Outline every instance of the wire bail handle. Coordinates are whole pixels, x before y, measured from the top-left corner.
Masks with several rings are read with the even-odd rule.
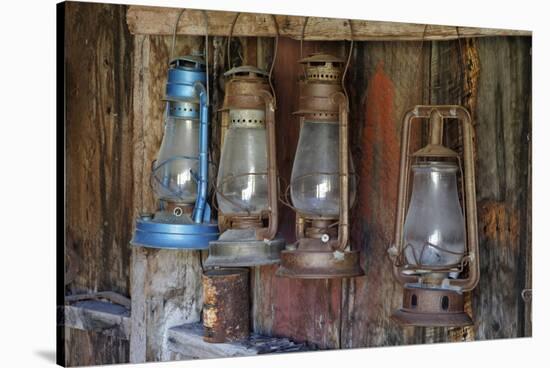
[[[273,104],[276,110],[276,96],[272,81],[272,75],[277,56],[278,44],[278,40],[280,35],[279,31],[279,27],[276,18],[273,14],[270,14],[275,30],[275,40],[273,58],[269,72],[268,77],[268,83],[269,83],[273,98]],[[227,42],[227,48],[228,70],[232,69],[231,64],[230,50],[231,40],[235,25],[241,13],[237,12],[231,24]]]
[[[354,43],[354,37],[352,23],[351,19],[348,19],[347,21],[350,31],[350,48],[347,59],[342,75],[341,84],[344,94],[347,98],[349,97],[347,91],[345,87],[345,78],[350,64]],[[300,42],[300,59],[304,58],[303,57],[303,42],[304,40],[306,27],[308,23],[309,17],[305,17],[304,23],[302,28]]]

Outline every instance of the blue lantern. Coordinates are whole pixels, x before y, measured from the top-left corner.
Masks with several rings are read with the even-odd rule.
[[[151,182],[154,192],[160,203],[160,209],[153,215],[144,213],[136,222],[136,228],[131,244],[135,246],[175,249],[207,249],[209,242],[218,238],[219,233],[217,225],[211,218],[211,209],[207,201],[208,189],[208,139],[209,107],[208,94],[205,85],[207,81],[206,61],[197,54],[171,59],[166,88],[165,131],[157,159],[153,164]]]

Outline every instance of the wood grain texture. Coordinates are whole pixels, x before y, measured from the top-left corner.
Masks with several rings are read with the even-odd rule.
[[[131,56],[133,49],[132,38],[125,24],[126,7],[103,4],[88,4],[67,2],[66,7],[65,29],[66,145],[66,254],[73,273],[65,289],[66,294],[83,293],[101,291],[114,291],[127,296],[129,289],[129,241],[131,236],[133,196],[132,167],[132,95]],[[128,342],[117,341],[113,338],[91,332],[66,330],[66,365],[119,363],[128,361]]]
[[[160,250],[135,247],[133,251],[133,270],[135,277],[132,278],[132,329],[130,345],[130,362],[135,363],[150,361],[166,361],[171,359],[171,354],[168,348],[168,329],[179,324],[199,321],[202,307],[202,293],[200,253],[195,251]]]
[[[479,78],[479,103],[476,110],[477,164],[476,178],[480,245],[481,277],[479,286],[474,292],[474,308],[476,319],[477,338],[484,339],[530,336],[530,330],[525,323],[530,317],[521,295],[522,289],[530,287],[530,280],[524,275],[531,274],[530,245],[530,183],[531,165],[530,161],[531,139],[531,41],[512,38],[497,38],[477,41],[481,68]]]
[[[72,248],[78,268],[77,276],[69,287],[69,292],[108,290],[128,294],[128,265],[132,218],[131,211],[133,203],[132,190],[132,97],[126,92],[132,90],[132,80],[130,71],[132,47],[131,38],[124,26],[125,7],[94,4],[83,4],[67,3],[66,30],[66,85],[67,89],[66,128],[67,248]]]
[[[65,366],[82,366],[112,364],[119,364],[128,361],[129,349],[129,341],[105,335],[99,332],[85,331],[69,328],[65,328],[65,354],[66,352]]]
[[[455,26],[430,25],[426,31],[424,25],[420,24],[359,20],[353,20],[355,40],[414,40],[427,39],[431,40],[454,39],[458,37]],[[128,26],[132,34],[168,35],[172,34],[175,21],[181,9],[172,8],[141,6],[130,6],[127,17]],[[308,24],[311,29],[306,35],[306,40],[339,40],[350,39],[345,19],[311,17]],[[243,36],[269,37],[274,35],[271,16],[266,14],[242,13],[234,29],[234,36]],[[187,9],[183,15],[177,30],[178,34],[197,35],[202,35],[204,31],[203,15],[200,10]],[[209,27],[209,34],[220,36],[227,35],[236,13],[220,11],[208,11]],[[280,35],[294,39],[300,39],[304,17],[297,16],[275,15],[279,26]],[[531,36],[531,31],[460,27],[459,37],[474,37],[504,35]]]
[[[423,102],[423,79],[429,75],[425,69],[430,66],[423,61],[430,46],[423,43],[373,42],[358,44],[350,78],[350,93],[352,113],[352,149],[357,170],[360,178],[357,195],[357,203],[352,214],[351,242],[353,246],[360,250],[362,262],[367,277],[350,279],[346,306],[343,317],[343,333],[342,347],[381,346],[407,343],[412,330],[403,331],[388,319],[393,310],[401,305],[402,295],[401,286],[395,282],[386,250],[393,240],[394,215],[397,192],[401,120],[406,110],[416,104]]]
[[[80,301],[64,307],[64,326],[72,328],[87,331],[99,332],[103,334],[125,340],[129,340],[131,327],[130,318],[130,311],[123,306],[111,303],[94,300],[88,300],[84,301]]]

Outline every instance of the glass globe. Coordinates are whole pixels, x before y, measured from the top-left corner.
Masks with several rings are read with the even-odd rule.
[[[224,215],[256,215],[268,209],[267,160],[267,153],[266,130],[264,122],[265,111],[261,110],[230,110],[230,126],[226,132],[223,144],[217,183],[218,190],[217,197],[219,208]]]
[[[439,266],[448,266],[459,263],[465,250],[465,241],[466,237],[464,219],[458,195],[456,173],[458,168],[456,164],[439,162],[427,162],[412,166],[413,176],[412,194],[405,221],[404,230],[405,255],[408,263],[412,265]]]
[[[291,197],[293,205],[303,214],[314,217],[336,218],[339,216],[340,202],[339,153],[339,122],[305,121],[300,132],[299,140],[291,176]],[[349,175],[349,188],[350,204],[354,203],[356,179],[354,175]],[[350,156],[349,172],[354,173],[353,163]]]
[[[157,160],[153,169],[153,189],[158,199],[174,202],[188,204],[192,204],[195,202],[197,193],[197,185],[194,176],[198,174],[199,127],[200,125],[199,121],[172,117],[166,117],[165,130]]]

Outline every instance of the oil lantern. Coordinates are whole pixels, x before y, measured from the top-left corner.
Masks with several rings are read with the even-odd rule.
[[[350,250],[349,241],[349,207],[355,196],[355,177],[351,174],[353,167],[349,151],[348,132],[348,116],[349,110],[348,99],[342,82],[345,74],[343,60],[328,54],[316,54],[298,61],[304,65],[305,75],[299,83],[299,110],[295,114],[300,116],[300,134],[291,176],[290,193],[293,207],[296,212],[296,232],[297,242],[288,246],[281,254],[281,264],[277,272],[278,276],[301,278],[330,278],[359,276],[363,274],[359,264],[359,252]]]
[[[226,79],[224,100],[222,110],[222,120],[228,123],[228,129],[222,132],[223,143],[218,173],[216,194],[220,218],[220,238],[210,243],[209,256],[205,262],[205,266],[240,267],[279,263],[279,253],[284,247],[284,240],[277,237],[278,219],[278,193],[275,144],[275,100],[271,82],[271,73],[253,66],[240,66],[229,69],[224,75]],[[228,42],[228,57],[230,61],[229,49],[231,32]],[[239,15],[238,13],[232,24],[232,29]],[[275,54],[276,55],[277,39],[275,39]],[[271,70],[275,61],[274,57]]]
[[[166,89],[164,119],[164,135],[157,158],[153,163],[150,179],[155,195],[159,202],[159,210],[154,214],[143,214],[136,220],[136,229],[131,243],[136,246],[177,249],[207,249],[209,241],[216,239],[219,235],[216,223],[212,221],[210,207],[207,201],[208,187],[208,147],[209,99],[207,87],[208,79],[207,62],[199,53],[170,59]],[[206,51],[209,45],[206,36]]]
[[[389,250],[395,277],[404,286],[403,307],[392,315],[392,319],[402,325],[432,327],[438,326],[457,327],[471,325],[472,320],[464,310],[464,292],[472,290],[477,285],[479,277],[479,258],[472,132],[471,118],[467,110],[460,106],[417,106],[405,114],[402,130],[398,198],[396,215],[394,244]],[[429,143],[415,152],[411,152],[411,131],[413,122],[429,120]],[[459,123],[462,139],[463,155],[443,145],[443,132],[446,124]]]

